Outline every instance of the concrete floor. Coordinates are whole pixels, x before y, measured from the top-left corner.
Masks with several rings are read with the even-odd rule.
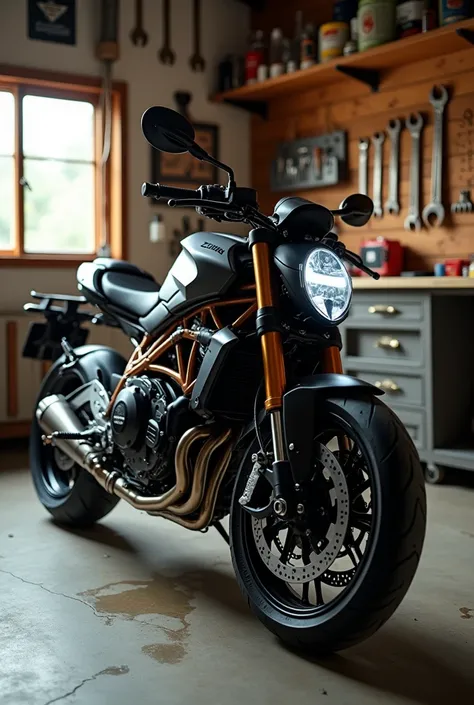
[[[28,474],[20,469],[0,472],[0,704],[5,705],[49,705],[53,703],[99,705],[211,703],[222,705],[238,703],[320,705],[420,703],[424,705],[474,703],[474,488],[443,486],[429,487],[429,530],[423,559],[415,582],[396,616],[369,642],[330,658],[311,662],[288,651],[251,616],[236,586],[226,545],[215,531],[196,535],[167,522],[140,514],[121,503],[104,522],[85,534],[55,527],[35,496]],[[3,465],[24,467],[24,459],[3,457]]]

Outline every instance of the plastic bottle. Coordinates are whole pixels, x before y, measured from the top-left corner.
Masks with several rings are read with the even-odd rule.
[[[301,10],[297,10],[295,17],[295,31],[292,43],[291,44],[291,55],[286,67],[287,73],[292,73],[300,68],[301,56],[301,46],[303,30],[303,14]]]
[[[264,50],[263,31],[257,30],[251,37],[249,50],[247,51],[245,59],[245,81],[247,85],[251,85],[257,82],[258,69],[260,65],[264,63]]]
[[[269,56],[269,63],[270,65],[269,69],[270,77],[273,78],[283,74],[285,68],[283,58],[284,45],[283,40],[283,34],[281,28],[274,28],[271,33],[270,39]]]

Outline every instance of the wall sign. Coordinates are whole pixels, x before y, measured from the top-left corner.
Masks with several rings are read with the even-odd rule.
[[[76,0],[28,0],[28,36],[32,39],[40,40],[73,45],[76,43]]]

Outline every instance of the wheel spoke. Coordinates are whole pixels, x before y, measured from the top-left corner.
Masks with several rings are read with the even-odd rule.
[[[356,500],[359,497],[366,491],[371,488],[371,483],[369,478],[367,478],[364,482],[355,488],[351,493],[351,497],[352,501]]]
[[[288,528],[287,534],[284,545],[283,550],[280,556],[280,561],[285,564],[286,564],[295,544],[295,537],[291,528]]]
[[[274,522],[266,525],[263,529],[264,538],[269,546],[280,531],[286,528],[287,522],[280,520],[275,520]]]
[[[302,556],[303,564],[307,566],[310,562],[310,555],[312,551],[312,548],[311,543],[307,537],[303,535],[302,540]]]
[[[301,599],[303,603],[308,604],[309,604],[309,586],[310,584],[311,583],[307,582],[302,584],[302,597]]]
[[[316,596],[317,602],[317,606],[324,605],[324,601],[322,593],[321,579],[319,578],[318,578],[313,581],[315,586]]]
[[[352,528],[356,528],[365,533],[367,533],[371,530],[372,524],[372,513],[363,514],[356,512],[351,512],[350,519],[349,523]]]

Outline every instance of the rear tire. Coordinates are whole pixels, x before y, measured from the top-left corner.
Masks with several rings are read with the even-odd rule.
[[[406,430],[394,413],[377,398],[355,399],[330,399],[320,404],[318,427],[344,429],[355,438],[370,469],[375,509],[366,550],[352,580],[334,600],[310,610],[308,602],[284,601],[281,596],[285,594],[277,585],[286,584],[270,573],[256,549],[251,527],[252,517],[239,504],[251,468],[250,455],[256,448],[251,448],[239,472],[233,496],[230,527],[230,544],[234,567],[240,587],[253,611],[266,627],[294,649],[320,654],[341,650],[365,640],[382,626],[402,601],[415,574],[422,550],[426,521],[426,503],[423,473],[416,450]]]
[[[106,492],[91,475],[77,464],[69,463],[66,456],[50,446],[45,446],[41,439],[43,433],[36,419],[33,421],[30,442],[30,468],[35,489],[42,504],[58,523],[71,526],[84,528],[93,524],[108,514],[118,502],[120,498]],[[89,376],[79,360],[73,367],[66,369],[62,367],[60,361],[53,367],[44,382],[37,401],[51,394],[67,394],[90,380]],[[68,466],[67,470],[61,469],[61,465]],[[102,381],[107,388],[106,379]]]

